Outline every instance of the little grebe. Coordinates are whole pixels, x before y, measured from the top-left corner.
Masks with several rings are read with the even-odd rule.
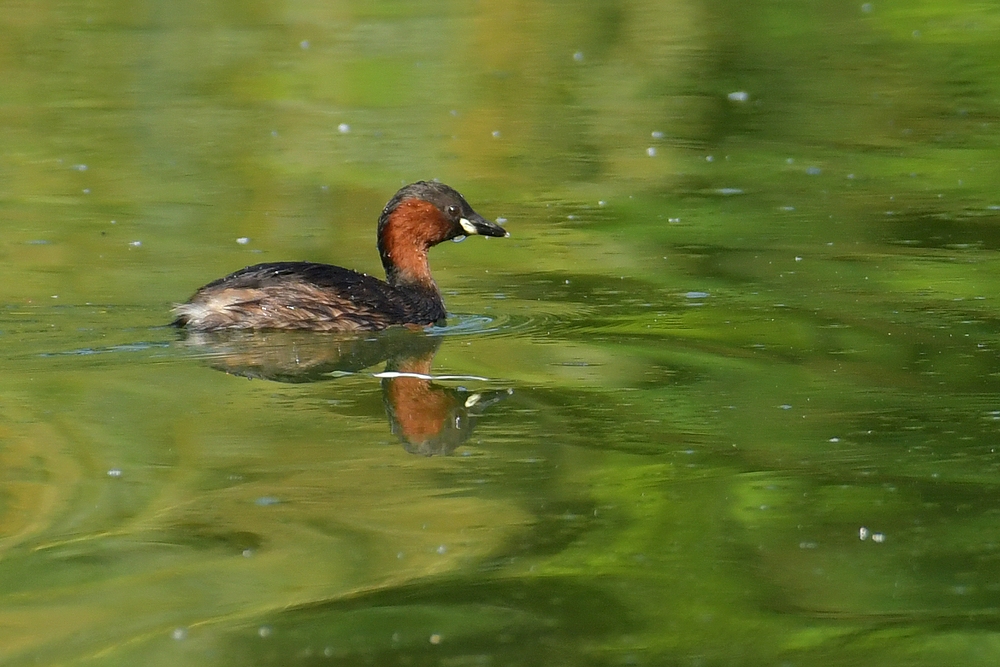
[[[386,274],[386,281],[337,266],[307,262],[276,262],[250,266],[203,286],[186,303],[174,307],[175,325],[198,331],[234,329],[306,329],[320,331],[355,331],[378,330],[397,324],[429,325],[443,320],[446,314],[441,295],[430,274],[427,256],[429,248],[446,240],[473,234],[496,237],[510,236],[504,229],[476,213],[458,192],[443,183],[421,181],[402,187],[388,203],[380,216],[377,231],[377,244]]]

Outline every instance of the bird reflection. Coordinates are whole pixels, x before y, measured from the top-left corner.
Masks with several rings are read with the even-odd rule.
[[[438,385],[431,374],[433,359],[442,339],[420,330],[397,328],[375,333],[349,335],[278,331],[191,333],[185,337],[185,343],[202,353],[213,368],[238,376],[289,383],[327,381],[340,375],[356,373],[385,360],[385,371],[380,373],[383,401],[392,433],[399,437],[407,452],[429,456],[450,454],[470,436],[477,420],[489,407],[512,393],[510,389],[480,392]]]

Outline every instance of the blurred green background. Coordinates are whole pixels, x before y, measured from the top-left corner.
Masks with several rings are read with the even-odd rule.
[[[1000,657],[1000,503],[997,499],[1000,422],[1000,198],[997,194],[1000,128],[1000,7],[980,2],[641,1],[65,2],[12,0],[0,5],[0,661],[5,664],[172,665],[994,665]],[[381,274],[373,233],[380,208],[403,183],[436,177],[460,190],[483,216],[504,218],[512,237],[436,247],[431,265],[453,319],[436,337],[435,374],[482,377],[438,381],[434,387],[512,393],[477,416],[449,457],[406,452],[387,417],[382,365],[303,384],[236,378],[232,348],[199,346],[166,327],[170,307],[207,281],[257,261],[309,259]],[[262,343],[299,360],[318,340]]]

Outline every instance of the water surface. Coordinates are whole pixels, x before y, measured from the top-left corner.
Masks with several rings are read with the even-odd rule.
[[[1000,408],[998,126],[1000,12],[985,4],[704,2],[484,3],[108,4],[41,2],[8,6],[0,19],[0,211],[5,227],[0,244],[0,658],[5,664],[898,665],[996,664],[999,536]],[[505,218],[511,239],[474,239],[433,249],[432,265],[451,315],[446,326],[353,338],[293,334],[189,338],[168,327],[170,307],[205,282],[254,262],[302,259],[380,273],[373,228],[381,208],[400,184],[435,177],[461,190],[482,215]]]

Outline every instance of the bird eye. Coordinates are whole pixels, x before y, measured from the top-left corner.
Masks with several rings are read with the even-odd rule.
[[[458,209],[455,205],[450,205],[447,210],[450,215],[457,215],[458,213]]]

